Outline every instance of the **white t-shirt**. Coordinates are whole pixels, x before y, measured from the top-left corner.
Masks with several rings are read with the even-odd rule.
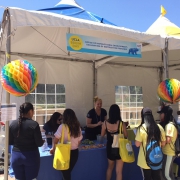
[[[71,145],[71,150],[74,150],[78,148],[78,142],[82,140],[82,137],[83,139],[81,128],[80,131],[80,136],[76,138],[72,137],[73,136],[70,137]],[[62,126],[61,124],[54,135],[57,139],[60,139],[61,137],[62,130]],[[65,135],[64,133],[64,142],[65,144],[68,140],[68,131],[66,127],[64,130]]]

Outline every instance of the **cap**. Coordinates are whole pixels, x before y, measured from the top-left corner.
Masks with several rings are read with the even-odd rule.
[[[143,108],[143,115],[146,114],[152,114],[152,110],[148,107],[144,107],[146,108]]]
[[[162,113],[168,113],[172,114],[173,113],[173,109],[169,106],[165,106],[161,107],[162,108],[158,111],[156,112],[161,114]]]

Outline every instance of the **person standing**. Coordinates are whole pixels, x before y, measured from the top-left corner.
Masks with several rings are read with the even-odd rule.
[[[19,119],[14,121],[10,124],[9,131],[9,145],[13,145],[11,161],[11,165],[13,169],[15,176],[16,179],[21,180],[35,180],[38,175],[38,173],[40,165],[40,156],[38,147],[42,146],[44,142],[42,138],[40,128],[38,123],[32,119],[34,113],[34,109],[32,104],[27,102],[21,105],[19,111]]]
[[[120,109],[118,105],[116,104],[112,104],[109,110],[109,119],[104,121],[103,125],[102,126],[101,134],[102,138],[106,133],[107,135],[107,143],[106,148],[108,163],[108,167],[106,173],[106,180],[110,180],[112,175],[112,172],[115,164],[116,162],[116,179],[121,180],[122,180],[122,176],[123,162],[119,154],[119,148],[114,149],[113,147],[112,149],[113,140],[115,140],[116,135],[120,134],[119,129],[120,123],[123,123],[123,133],[125,137],[127,137],[127,133],[126,126],[125,122],[122,122],[121,116],[120,113]]]
[[[86,122],[86,126],[87,126],[85,130],[85,138],[91,140],[95,140],[97,139],[97,135],[100,135],[101,133],[101,127],[104,121],[104,119],[105,121],[107,117],[107,113],[106,110],[102,108],[102,99],[101,99],[96,96],[95,98],[94,96],[94,108],[89,111],[87,115]]]
[[[79,121],[78,120],[76,116],[74,111],[71,109],[66,109],[63,114],[63,124],[61,124],[54,135],[55,136],[53,146],[50,151],[51,154],[54,154],[56,146],[56,145],[59,141],[59,140],[62,136],[62,127],[63,125],[67,125],[68,126],[70,133],[71,148],[70,161],[70,166],[68,170],[61,170],[63,176],[63,180],[71,180],[71,173],[78,159],[79,152],[78,147],[82,139],[82,134]],[[64,136],[64,142],[65,144],[68,140],[68,129],[66,128],[65,127]]]
[[[44,130],[47,137],[47,139],[48,145],[52,145],[52,139],[54,136],[54,134],[57,130],[60,124],[62,124],[62,114],[58,112],[54,112],[49,121],[48,121],[44,124],[43,129]]]
[[[163,176],[165,180],[174,180],[173,166],[173,162],[175,158],[175,143],[178,133],[176,126],[176,124],[174,118],[172,114],[173,114],[173,109],[169,106],[163,106],[161,110],[157,113],[160,113],[160,123],[164,129],[165,130],[166,140],[166,145],[162,148],[164,156],[163,165],[162,172],[163,170]]]
[[[138,160],[137,164],[141,169],[144,180],[161,180],[161,176],[160,174],[161,168],[156,170],[152,170],[147,164],[145,155],[146,153],[146,145],[152,141],[150,140],[156,140],[161,147],[163,147],[165,144],[165,133],[162,127],[156,123],[152,114],[152,110],[147,107],[142,109],[141,114],[142,121],[140,125],[137,130],[137,133],[135,139],[135,145],[140,148],[138,156]]]

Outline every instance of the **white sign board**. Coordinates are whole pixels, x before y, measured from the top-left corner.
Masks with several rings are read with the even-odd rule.
[[[2,104],[1,107],[1,121],[7,121],[16,120],[17,119],[17,115],[16,104]]]

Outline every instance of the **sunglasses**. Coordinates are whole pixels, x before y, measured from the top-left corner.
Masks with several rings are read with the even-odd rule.
[[[61,121],[63,119],[58,119],[58,121]]]

